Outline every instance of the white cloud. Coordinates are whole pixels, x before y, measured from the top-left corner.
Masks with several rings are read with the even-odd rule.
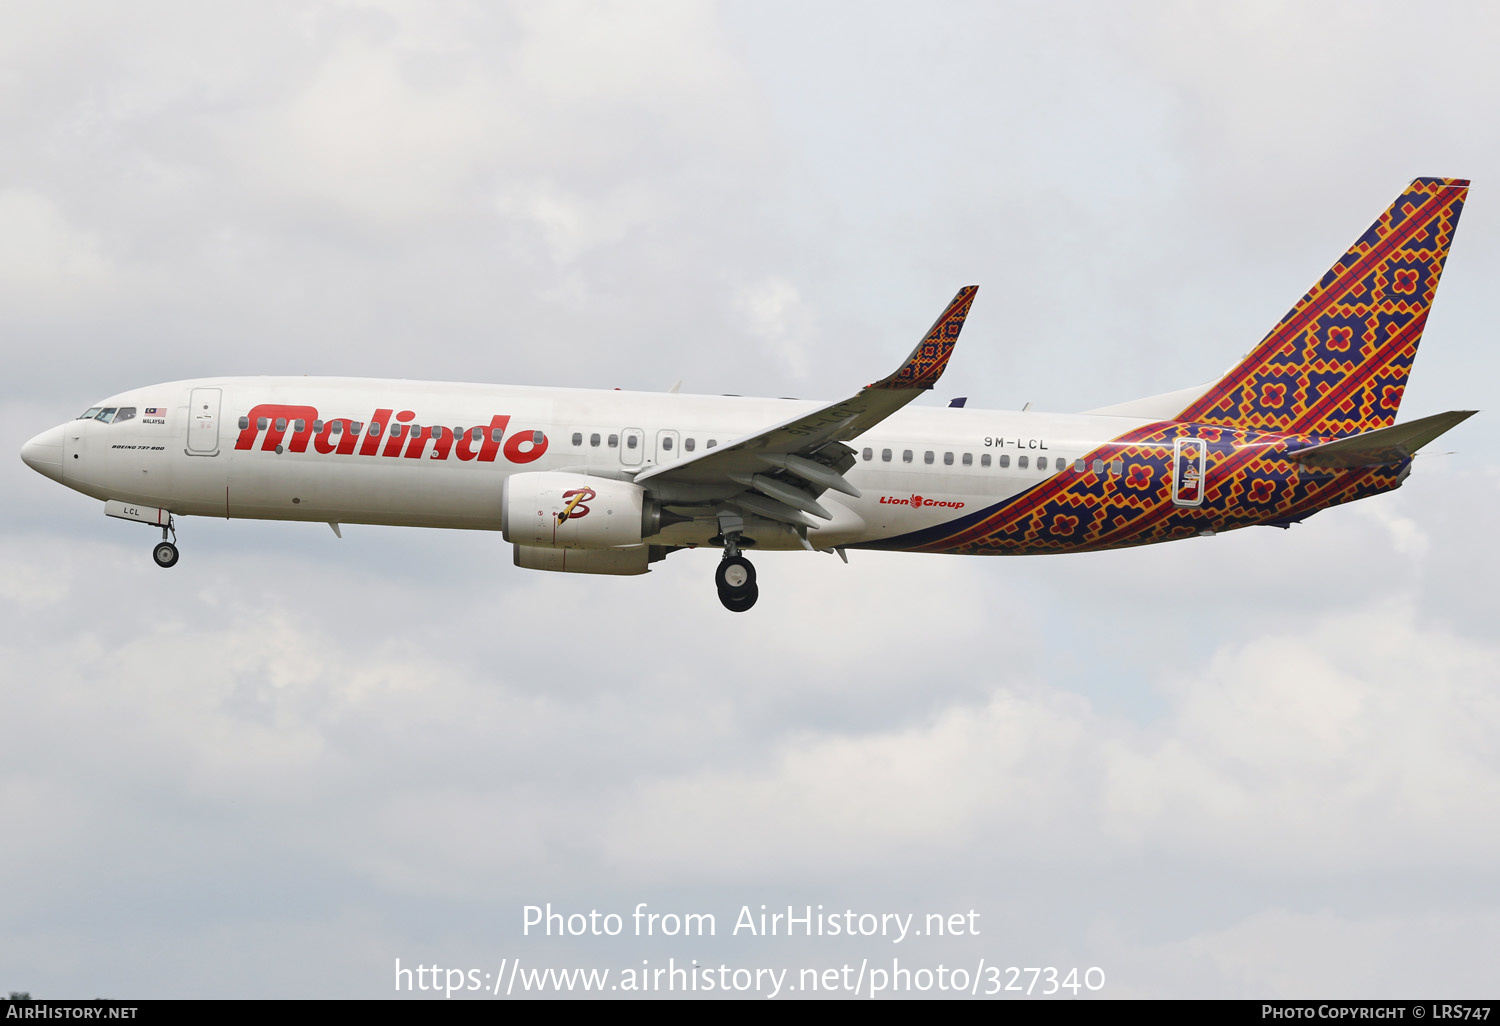
[[[1420,865],[1484,869],[1500,856],[1500,828],[1478,811],[1500,807],[1500,763],[1487,739],[1500,727],[1500,703],[1490,685],[1500,674],[1500,648],[1421,623],[1412,608],[1397,602],[1319,618],[1302,629],[1223,647],[1203,667],[1187,648],[1165,687],[1168,714],[1149,728],[1097,714],[1081,699],[1041,689],[1001,687],[983,704],[951,704],[926,723],[860,735],[839,731],[788,734],[751,766],[702,771],[644,783],[617,815],[613,843],[625,863],[662,874],[691,873],[697,867],[815,876],[833,865],[845,872],[902,864],[916,851],[971,851],[980,838],[1009,834],[1028,839],[1006,862],[1100,861],[1168,853],[1255,873],[1334,873]]]
[[[360,223],[402,225],[448,217],[462,209],[507,139],[506,111],[496,109],[488,88],[461,70],[427,82],[405,69],[399,55],[369,40],[340,41],[320,62],[310,78],[278,108],[263,108],[246,124],[232,122],[224,127],[231,163],[255,185],[342,211]]]
[[[1442,993],[1468,993],[1491,973],[1486,957],[1500,938],[1500,910],[1455,909],[1423,914],[1342,916],[1327,909],[1302,913],[1274,906],[1227,927],[1181,940],[1134,950],[1113,947],[1123,938],[1113,937],[1102,945],[1114,967],[1111,997],[1227,997],[1249,999],[1309,1000],[1318,998],[1419,999]]]
[[[792,379],[804,379],[807,374],[809,362],[807,349],[815,337],[812,314],[790,282],[778,276],[771,276],[760,281],[742,286],[735,292],[735,309],[745,320],[748,330],[760,340],[763,347]]]
[[[0,299],[11,311],[10,316],[40,316],[67,317],[76,306],[93,303],[116,288],[117,272],[100,239],[72,223],[48,196],[34,191],[14,188],[0,190]]]

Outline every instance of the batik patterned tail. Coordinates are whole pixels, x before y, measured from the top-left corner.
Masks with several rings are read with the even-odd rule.
[[[1394,421],[1470,183],[1463,179],[1417,178],[1239,365],[1175,419],[1306,435],[1346,435],[1389,426]]]

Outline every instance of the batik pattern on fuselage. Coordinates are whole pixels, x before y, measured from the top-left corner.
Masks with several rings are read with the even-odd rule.
[[[1089,452],[1080,471],[1075,464],[1010,498],[969,515],[932,528],[870,543],[865,547],[981,555],[1061,553],[1128,547],[1253,525],[1293,521],[1317,510],[1397,487],[1404,475],[1406,463],[1339,471],[1306,469],[1295,462],[1294,451],[1313,442],[1308,438],[1211,425],[1162,422],[1139,428]],[[1178,439],[1201,439],[1206,449],[1203,504],[1183,507],[1173,502],[1173,476],[1178,470],[1174,449]],[[1124,466],[1119,474],[1107,469],[1115,460]],[[1096,460],[1106,469],[1096,472]]]

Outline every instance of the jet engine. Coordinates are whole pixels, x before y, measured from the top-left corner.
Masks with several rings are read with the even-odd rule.
[[[514,564],[521,568],[562,572],[619,575],[636,575],[648,573],[652,547],[646,544],[602,549],[575,549],[553,548],[515,544],[514,549]]]
[[[506,540],[521,546],[579,549],[602,549],[637,545],[660,530],[660,508],[646,496],[644,489],[632,483],[561,470],[517,474],[507,477],[503,485],[501,529]]]

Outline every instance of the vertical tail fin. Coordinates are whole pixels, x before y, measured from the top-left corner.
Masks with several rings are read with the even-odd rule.
[[[1393,423],[1467,193],[1468,180],[1427,177],[1416,179],[1243,361],[1175,419],[1304,434],[1345,435],[1389,426]]]

